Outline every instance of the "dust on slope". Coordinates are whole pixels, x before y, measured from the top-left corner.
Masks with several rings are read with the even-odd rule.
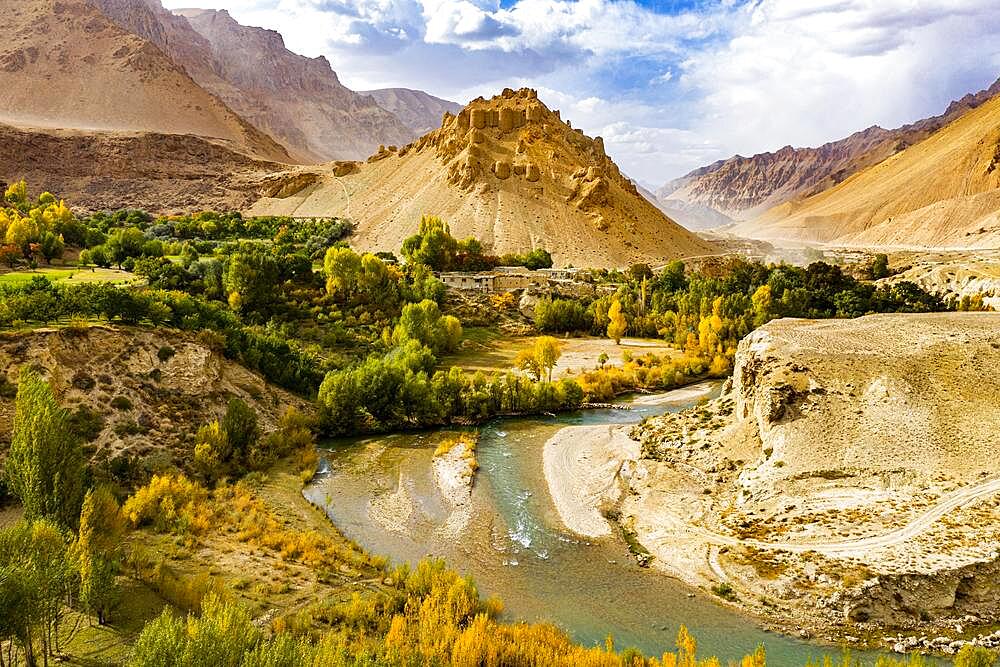
[[[231,142],[234,148],[268,159],[288,161],[286,150],[241,118],[196,83],[153,44],[120,28],[93,6],[81,0],[32,0],[11,4],[0,27],[0,120],[11,124],[37,127],[160,132],[174,134],[193,134]]]
[[[986,248],[1000,246],[1000,97],[995,97],[942,128],[921,142],[853,176],[833,188],[799,202],[786,203],[769,211],[758,219],[737,226],[733,231],[749,236],[772,239],[789,238],[860,246]]]
[[[620,266],[635,262],[661,263],[663,259],[714,253],[713,246],[680,227],[642,197],[605,152],[601,138],[591,139],[561,120],[559,112],[549,110],[531,89],[507,90],[489,100],[478,98],[455,116],[446,114],[441,127],[408,146],[386,148],[361,165],[331,165],[320,172],[321,182],[284,199],[264,198],[251,208],[249,213],[306,216],[347,215],[359,224],[351,242],[359,249],[397,251],[423,214],[437,214],[450,223],[455,237],[476,237],[493,253],[520,252],[542,246],[551,252],[558,265]]]

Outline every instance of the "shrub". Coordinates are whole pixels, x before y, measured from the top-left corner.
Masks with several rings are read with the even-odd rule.
[[[122,411],[131,410],[133,406],[132,402],[126,397],[122,395],[117,395],[111,400],[110,405],[117,410]]]

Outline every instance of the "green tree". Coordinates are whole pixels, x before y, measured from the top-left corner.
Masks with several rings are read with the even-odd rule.
[[[408,340],[416,340],[436,352],[456,350],[462,338],[462,328],[459,320],[453,316],[442,315],[437,303],[427,298],[421,302],[404,306],[398,322],[393,331],[392,338],[393,344],[398,345]]]
[[[449,271],[453,266],[458,248],[458,242],[451,236],[449,226],[440,217],[424,215],[421,219],[418,233],[404,240],[401,251],[403,256],[408,262],[426,265],[437,271]]]
[[[267,310],[277,298],[280,270],[276,259],[268,251],[258,250],[251,252],[238,252],[231,255],[226,263],[222,280],[224,289],[231,305],[235,305],[234,309],[254,312]]]
[[[115,230],[109,237],[104,245],[108,259],[121,270],[123,262],[127,259],[141,256],[146,239],[141,230],[134,227]]]
[[[56,234],[50,231],[46,231],[41,234],[40,243],[40,250],[43,257],[49,264],[53,259],[62,258],[64,253],[65,245],[62,236]]]
[[[362,265],[360,256],[349,248],[332,247],[327,250],[324,260],[324,272],[327,278],[326,287],[328,294],[341,301],[347,301],[353,298],[356,292]]]
[[[242,462],[246,460],[247,453],[255,446],[260,435],[260,429],[255,411],[248,406],[246,402],[239,398],[233,398],[228,403],[226,412],[221,423],[222,429],[229,444],[232,458],[237,461]]]
[[[876,280],[890,276],[888,256],[882,253],[879,253],[874,256],[869,265],[868,272],[873,280]]]
[[[29,521],[45,517],[69,528],[75,527],[79,518],[84,491],[84,455],[79,441],[73,433],[67,412],[58,405],[49,385],[31,370],[24,369],[21,374],[16,400],[11,445],[5,469],[9,488],[22,502],[25,518]]]
[[[616,298],[612,303],[609,309],[608,314],[609,321],[607,329],[607,336],[615,341],[617,346],[627,329],[627,321],[622,311],[621,302]]]
[[[120,593],[116,580],[120,570],[125,530],[125,520],[113,495],[105,488],[88,491],[83,503],[76,547],[76,554],[80,579],[80,601],[84,608],[97,617],[99,624],[105,624],[109,613],[119,601]]]

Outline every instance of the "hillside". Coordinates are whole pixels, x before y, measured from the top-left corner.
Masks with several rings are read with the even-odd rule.
[[[280,34],[272,30],[240,25],[224,10],[183,10],[179,13],[209,45],[214,76],[193,74],[207,89],[214,92],[250,121],[284,143],[296,155],[307,161],[363,158],[375,151],[380,144],[404,144],[418,135],[392,113],[380,107],[372,97],[349,90],[339,80],[325,57],[309,58],[288,51]],[[193,65],[182,50],[170,49],[176,59],[186,67]]]
[[[787,146],[775,152],[767,152],[749,157],[735,156],[698,169],[667,183],[656,192],[658,198],[670,202],[676,200],[708,206],[739,220],[749,220],[769,209],[788,201],[813,195],[836,185],[855,173],[873,165],[921,141],[942,127],[989,100],[1000,92],[1000,79],[988,88],[951,103],[943,114],[890,130],[875,126],[816,148],[795,148]]]
[[[494,253],[521,252],[534,247],[546,247],[559,265],[620,266],[639,261],[657,263],[670,258],[713,253],[712,246],[676,224],[643,198],[605,152],[601,138],[590,139],[561,120],[559,112],[549,110],[531,89],[507,90],[489,100],[475,99],[456,116],[446,115],[440,128],[401,148],[390,147],[361,164],[338,164],[314,172],[321,181],[283,199],[264,198],[251,208],[250,213],[306,216],[347,215],[359,224],[351,243],[362,249],[397,251],[405,238],[415,232],[422,214],[437,214],[450,223],[455,237],[477,237]],[[301,170],[287,173],[289,181],[300,180]]]
[[[963,115],[916,145],[856,174],[837,186],[799,202],[786,203],[767,212],[758,219],[739,225],[732,230],[736,233],[767,239],[794,239],[863,246],[984,248],[1000,246],[1000,96]]]
[[[440,124],[444,113],[458,114],[461,110],[462,105],[430,95],[422,91],[403,88],[387,88],[361,92],[362,95],[370,95],[383,108],[393,113],[412,130],[418,135],[422,135],[437,128]]]
[[[96,326],[79,329],[47,329],[26,333],[10,333],[0,336],[0,384],[8,388],[17,384],[19,369],[29,364],[43,372],[63,406],[75,412],[83,408],[101,417],[87,445],[95,461],[111,461],[120,456],[141,457],[145,462],[138,466],[148,473],[175,464],[183,465],[191,456],[191,435],[205,422],[221,417],[230,398],[240,397],[255,409],[264,430],[272,430],[283,410],[292,405],[308,411],[309,403],[266,383],[260,376],[225,358],[192,333],[122,327]],[[8,440],[14,412],[13,396],[0,397],[0,438]]]
[[[92,211],[125,208],[141,208],[154,213],[193,212],[207,209],[230,210],[249,205],[259,194],[261,179],[285,165],[254,159],[233,150],[223,142],[215,142],[198,136],[142,132],[63,130],[15,127],[0,123],[0,182],[11,182],[23,178],[41,191],[57,192],[80,209]]]
[[[223,142],[232,149],[272,160],[288,161],[285,149],[240,117],[217,98],[203,89],[152,43],[122,29],[107,18],[97,8],[81,0],[31,0],[10,4],[0,28],[0,122],[42,128],[131,131],[197,135]]]
[[[621,514],[665,570],[692,581],[728,582],[734,599],[791,628],[842,627],[844,620],[906,626],[976,615],[979,623],[995,623],[996,523],[1000,473],[995,454],[1000,424],[996,401],[1000,388],[994,369],[1000,361],[1000,315],[993,313],[877,314],[852,320],[774,320],[740,342],[730,391],[701,409],[650,419],[631,433],[642,442],[642,454]],[[941,632],[923,627],[928,638]]]

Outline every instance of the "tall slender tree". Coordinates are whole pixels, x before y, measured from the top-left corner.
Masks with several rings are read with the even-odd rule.
[[[71,430],[67,412],[59,406],[49,385],[35,372],[25,368],[21,374],[16,401],[11,446],[5,469],[8,486],[23,505],[25,519],[30,522],[40,518],[49,518],[66,528],[75,528],[78,523],[84,492],[84,457],[80,442]]]

